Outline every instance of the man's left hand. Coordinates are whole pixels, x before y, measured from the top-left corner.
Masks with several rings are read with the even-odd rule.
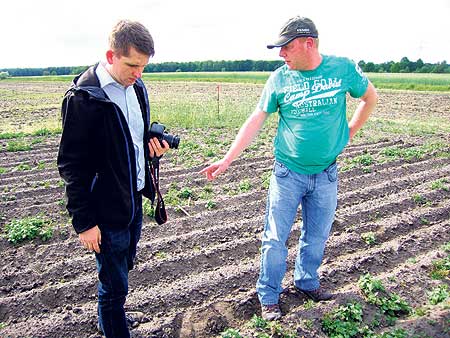
[[[148,144],[150,153],[150,157],[154,158],[156,154],[157,157],[163,156],[162,155],[167,152],[170,148],[170,147],[166,140],[162,140],[163,146],[162,146],[157,138],[151,138]]]

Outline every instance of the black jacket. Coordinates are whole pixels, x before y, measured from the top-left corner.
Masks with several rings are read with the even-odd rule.
[[[127,122],[120,108],[110,100],[102,89],[95,73],[97,65],[91,67],[83,73],[76,77],[64,97],[62,105],[62,117],[63,129],[60,143],[57,163],[59,172],[66,184],[67,208],[72,218],[72,224],[78,234],[95,226],[123,228],[128,226],[133,221],[135,206],[138,199],[136,186],[137,180],[135,153],[131,135]],[[150,118],[150,110],[147,92],[143,82],[139,79],[133,84],[141,108],[144,125],[145,183],[143,195],[154,201],[155,194],[150,175],[148,163],[149,159],[149,150],[147,146],[148,130]]]

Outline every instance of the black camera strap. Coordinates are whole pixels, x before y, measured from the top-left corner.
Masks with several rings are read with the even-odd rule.
[[[155,220],[159,225],[164,224],[167,220],[167,214],[165,208],[165,206],[162,195],[159,188],[159,158],[155,157],[150,163],[150,167],[153,184],[156,193],[157,201],[155,212]]]

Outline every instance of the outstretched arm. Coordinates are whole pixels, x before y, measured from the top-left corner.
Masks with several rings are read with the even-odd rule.
[[[225,156],[220,160],[210,165],[199,172],[201,174],[206,174],[207,179],[210,180],[215,179],[218,175],[227,170],[232,161],[236,159],[245,148],[250,145],[262,127],[269,114],[263,111],[255,110],[241,127],[233,143]]]

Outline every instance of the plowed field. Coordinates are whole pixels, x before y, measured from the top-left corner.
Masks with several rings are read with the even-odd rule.
[[[339,156],[340,178],[338,211],[320,271],[323,285],[337,295],[333,301],[313,306],[292,290],[292,272],[299,234],[300,214],[290,237],[288,271],[284,281],[287,291],[281,298],[281,307],[285,315],[279,323],[300,337],[327,337],[321,329],[321,318],[339,305],[353,300],[364,304],[365,318],[375,318],[378,310],[364,300],[357,285],[360,276],[367,273],[382,280],[386,288],[402,297],[414,309],[424,310],[397,320],[395,327],[405,329],[414,337],[449,337],[450,317],[449,301],[431,306],[428,299],[430,290],[442,284],[450,285],[449,276],[439,280],[430,277],[434,261],[447,257],[443,245],[450,243],[450,134],[440,132],[413,132],[402,134],[387,128],[377,128],[377,121],[416,121],[421,125],[438,117],[439,124],[450,124],[450,97],[443,94],[392,92],[380,91],[380,103],[374,116],[373,129],[366,128],[360,137]],[[246,337],[256,336],[246,323],[260,311],[254,288],[259,268],[259,250],[267,189],[266,182],[272,167],[271,140],[275,130],[266,126],[263,137],[212,184],[196,174],[210,158],[199,152],[173,151],[163,159],[161,173],[161,185],[167,198],[169,221],[160,226],[146,215],[135,268],[130,273],[130,288],[126,308],[145,312],[144,322],[132,330],[134,337],[212,337],[231,327],[238,329]],[[11,139],[1,139],[0,164],[4,172],[0,174],[0,225],[3,230],[11,220],[39,214],[53,222],[54,235],[48,242],[37,239],[13,245],[4,238],[0,239],[1,264],[0,273],[0,337],[96,337],[96,271],[94,255],[81,248],[64,209],[64,190],[56,168],[56,158],[59,136],[47,136],[34,143],[38,136],[24,138],[32,146],[30,150],[8,151],[7,146]],[[171,129],[186,142],[200,145],[212,134],[219,145],[216,156],[225,153],[236,132],[228,129]],[[38,111],[38,117],[53,113],[60,102],[53,100],[48,108]],[[6,102],[1,103],[2,114],[15,115]],[[387,325],[382,319],[374,331],[383,332]],[[369,244],[360,235],[373,234],[374,242]],[[38,118],[31,113],[21,112],[23,120]],[[49,93],[61,90],[61,85],[49,86]],[[196,157],[196,161],[188,162],[188,156]],[[173,197],[173,191],[186,192]],[[5,91],[8,85],[0,83]]]

